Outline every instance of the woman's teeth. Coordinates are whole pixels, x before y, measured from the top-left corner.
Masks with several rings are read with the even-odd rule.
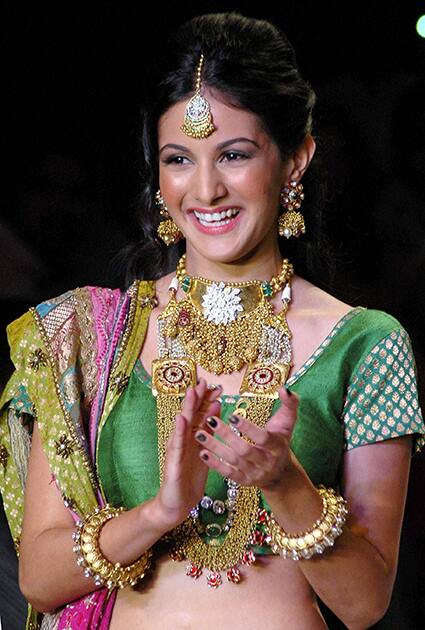
[[[235,209],[230,209],[217,213],[203,213],[195,211],[194,213],[197,218],[202,225],[207,226],[210,226],[213,222],[215,226],[219,226],[224,225],[230,222],[231,218],[235,217],[239,213],[239,209],[233,208]]]

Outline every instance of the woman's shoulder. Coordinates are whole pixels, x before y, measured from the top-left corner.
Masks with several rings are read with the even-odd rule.
[[[9,323],[6,328],[9,344],[12,349],[24,338],[28,339],[37,328],[42,330],[47,338],[58,336],[62,331],[66,331],[68,336],[80,330],[88,331],[93,326],[95,321],[110,321],[113,314],[124,301],[126,297],[130,297],[151,286],[150,282],[138,280],[134,282],[127,288],[116,288],[94,285],[78,286],[47,298],[30,307],[18,317]]]
[[[56,318],[61,314],[65,318],[80,307],[98,306],[98,308],[115,305],[122,301],[126,296],[131,297],[139,293],[145,293],[152,290],[155,284],[155,281],[142,280],[138,279],[126,288],[92,285],[78,286],[47,298],[32,306],[20,316],[27,318],[30,312],[43,319],[54,313]],[[15,322],[11,322],[10,326]]]
[[[393,315],[382,309],[370,308],[363,304],[346,303],[324,290],[299,277],[297,283],[301,299],[297,300],[296,291],[293,302],[296,311],[319,327],[323,327],[324,330],[331,330],[335,327],[348,326],[351,330],[351,334],[354,330],[360,334],[366,332],[370,335],[384,336],[394,331],[406,331],[400,321]]]

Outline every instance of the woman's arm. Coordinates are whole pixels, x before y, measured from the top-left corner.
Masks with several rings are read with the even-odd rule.
[[[198,502],[203,495],[208,469],[198,458],[199,447],[193,442],[193,427],[201,425],[207,414],[219,412],[220,406],[216,399],[221,390],[208,390],[205,380],[201,379],[198,385],[187,392],[181,414],[176,419],[176,426],[168,442],[164,471],[164,480],[157,496],[123,513],[107,522],[100,532],[99,543],[102,552],[109,561],[125,565],[131,564],[166,533],[186,518],[190,508]],[[83,569],[76,564],[76,556],[73,550],[72,532],[76,529],[71,515],[64,505],[51,473],[47,458],[43,450],[38,429],[35,422],[25,492],[24,516],[19,557],[19,585],[26,599],[40,612],[49,612],[84,595],[97,589],[92,579],[84,576]]]
[[[398,438],[359,447],[345,453],[344,460],[343,493],[348,502],[349,515],[342,535],[337,539],[333,548],[309,560],[300,560],[298,565],[319,597],[344,623],[350,630],[362,630],[376,623],[385,613],[390,601],[397,568],[399,544],[409,476],[412,436]],[[274,513],[276,519],[286,531],[295,532],[308,529],[320,514],[321,504],[317,491],[298,462],[293,457],[282,482],[271,490],[262,490]]]
[[[75,529],[73,518],[65,506],[51,474],[47,458],[42,448],[37,423],[34,423],[34,427],[25,494],[24,516],[19,559],[19,586],[26,599],[40,612],[47,612],[97,589],[92,579],[84,576],[83,569],[76,564],[76,556],[72,549],[73,545],[72,534]],[[105,556],[112,561],[129,564],[137,559],[165,533],[156,501],[150,500],[110,520],[101,531],[99,543]]]
[[[307,560],[299,560],[297,564],[315,591],[328,607],[352,630],[364,630],[383,616],[389,604],[396,572],[400,535],[406,497],[410,464],[412,436],[405,436],[351,449],[344,456],[343,494],[348,501],[349,518],[342,534],[336,539],[334,547]],[[279,394],[282,404],[263,430],[241,417],[229,420],[245,435],[251,439],[252,444],[237,436],[219,418],[215,418],[214,433],[223,440],[216,440],[200,430],[195,437],[203,433],[201,457],[205,457],[210,467],[244,485],[255,485],[261,489],[279,525],[288,533],[302,532],[311,528],[322,512],[322,499],[306,473],[289,448],[289,443],[297,417],[298,397],[282,388]],[[295,562],[291,558],[283,562]]]

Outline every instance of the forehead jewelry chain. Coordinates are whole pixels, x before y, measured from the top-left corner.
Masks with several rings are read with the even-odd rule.
[[[197,67],[196,74],[196,80],[195,93],[187,105],[183,124],[180,129],[191,138],[205,138],[212,134],[217,129],[212,122],[211,110],[209,102],[201,93],[201,75],[204,58],[202,53]]]

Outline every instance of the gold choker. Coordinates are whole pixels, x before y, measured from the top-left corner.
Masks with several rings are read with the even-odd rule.
[[[187,355],[209,372],[216,374],[229,373],[240,370],[245,364],[257,361],[282,362],[281,352],[288,352],[287,342],[290,336],[285,316],[290,297],[290,282],[293,272],[292,266],[287,259],[283,259],[280,273],[269,281],[253,280],[239,283],[233,282],[228,283],[212,281],[201,277],[190,277],[185,270],[185,255],[180,260],[176,270],[176,276],[187,296],[181,301],[176,300],[178,282],[172,282],[170,289],[170,300],[159,320],[160,343],[164,346],[166,337],[179,356]],[[282,310],[275,315],[269,299],[283,287]]]

